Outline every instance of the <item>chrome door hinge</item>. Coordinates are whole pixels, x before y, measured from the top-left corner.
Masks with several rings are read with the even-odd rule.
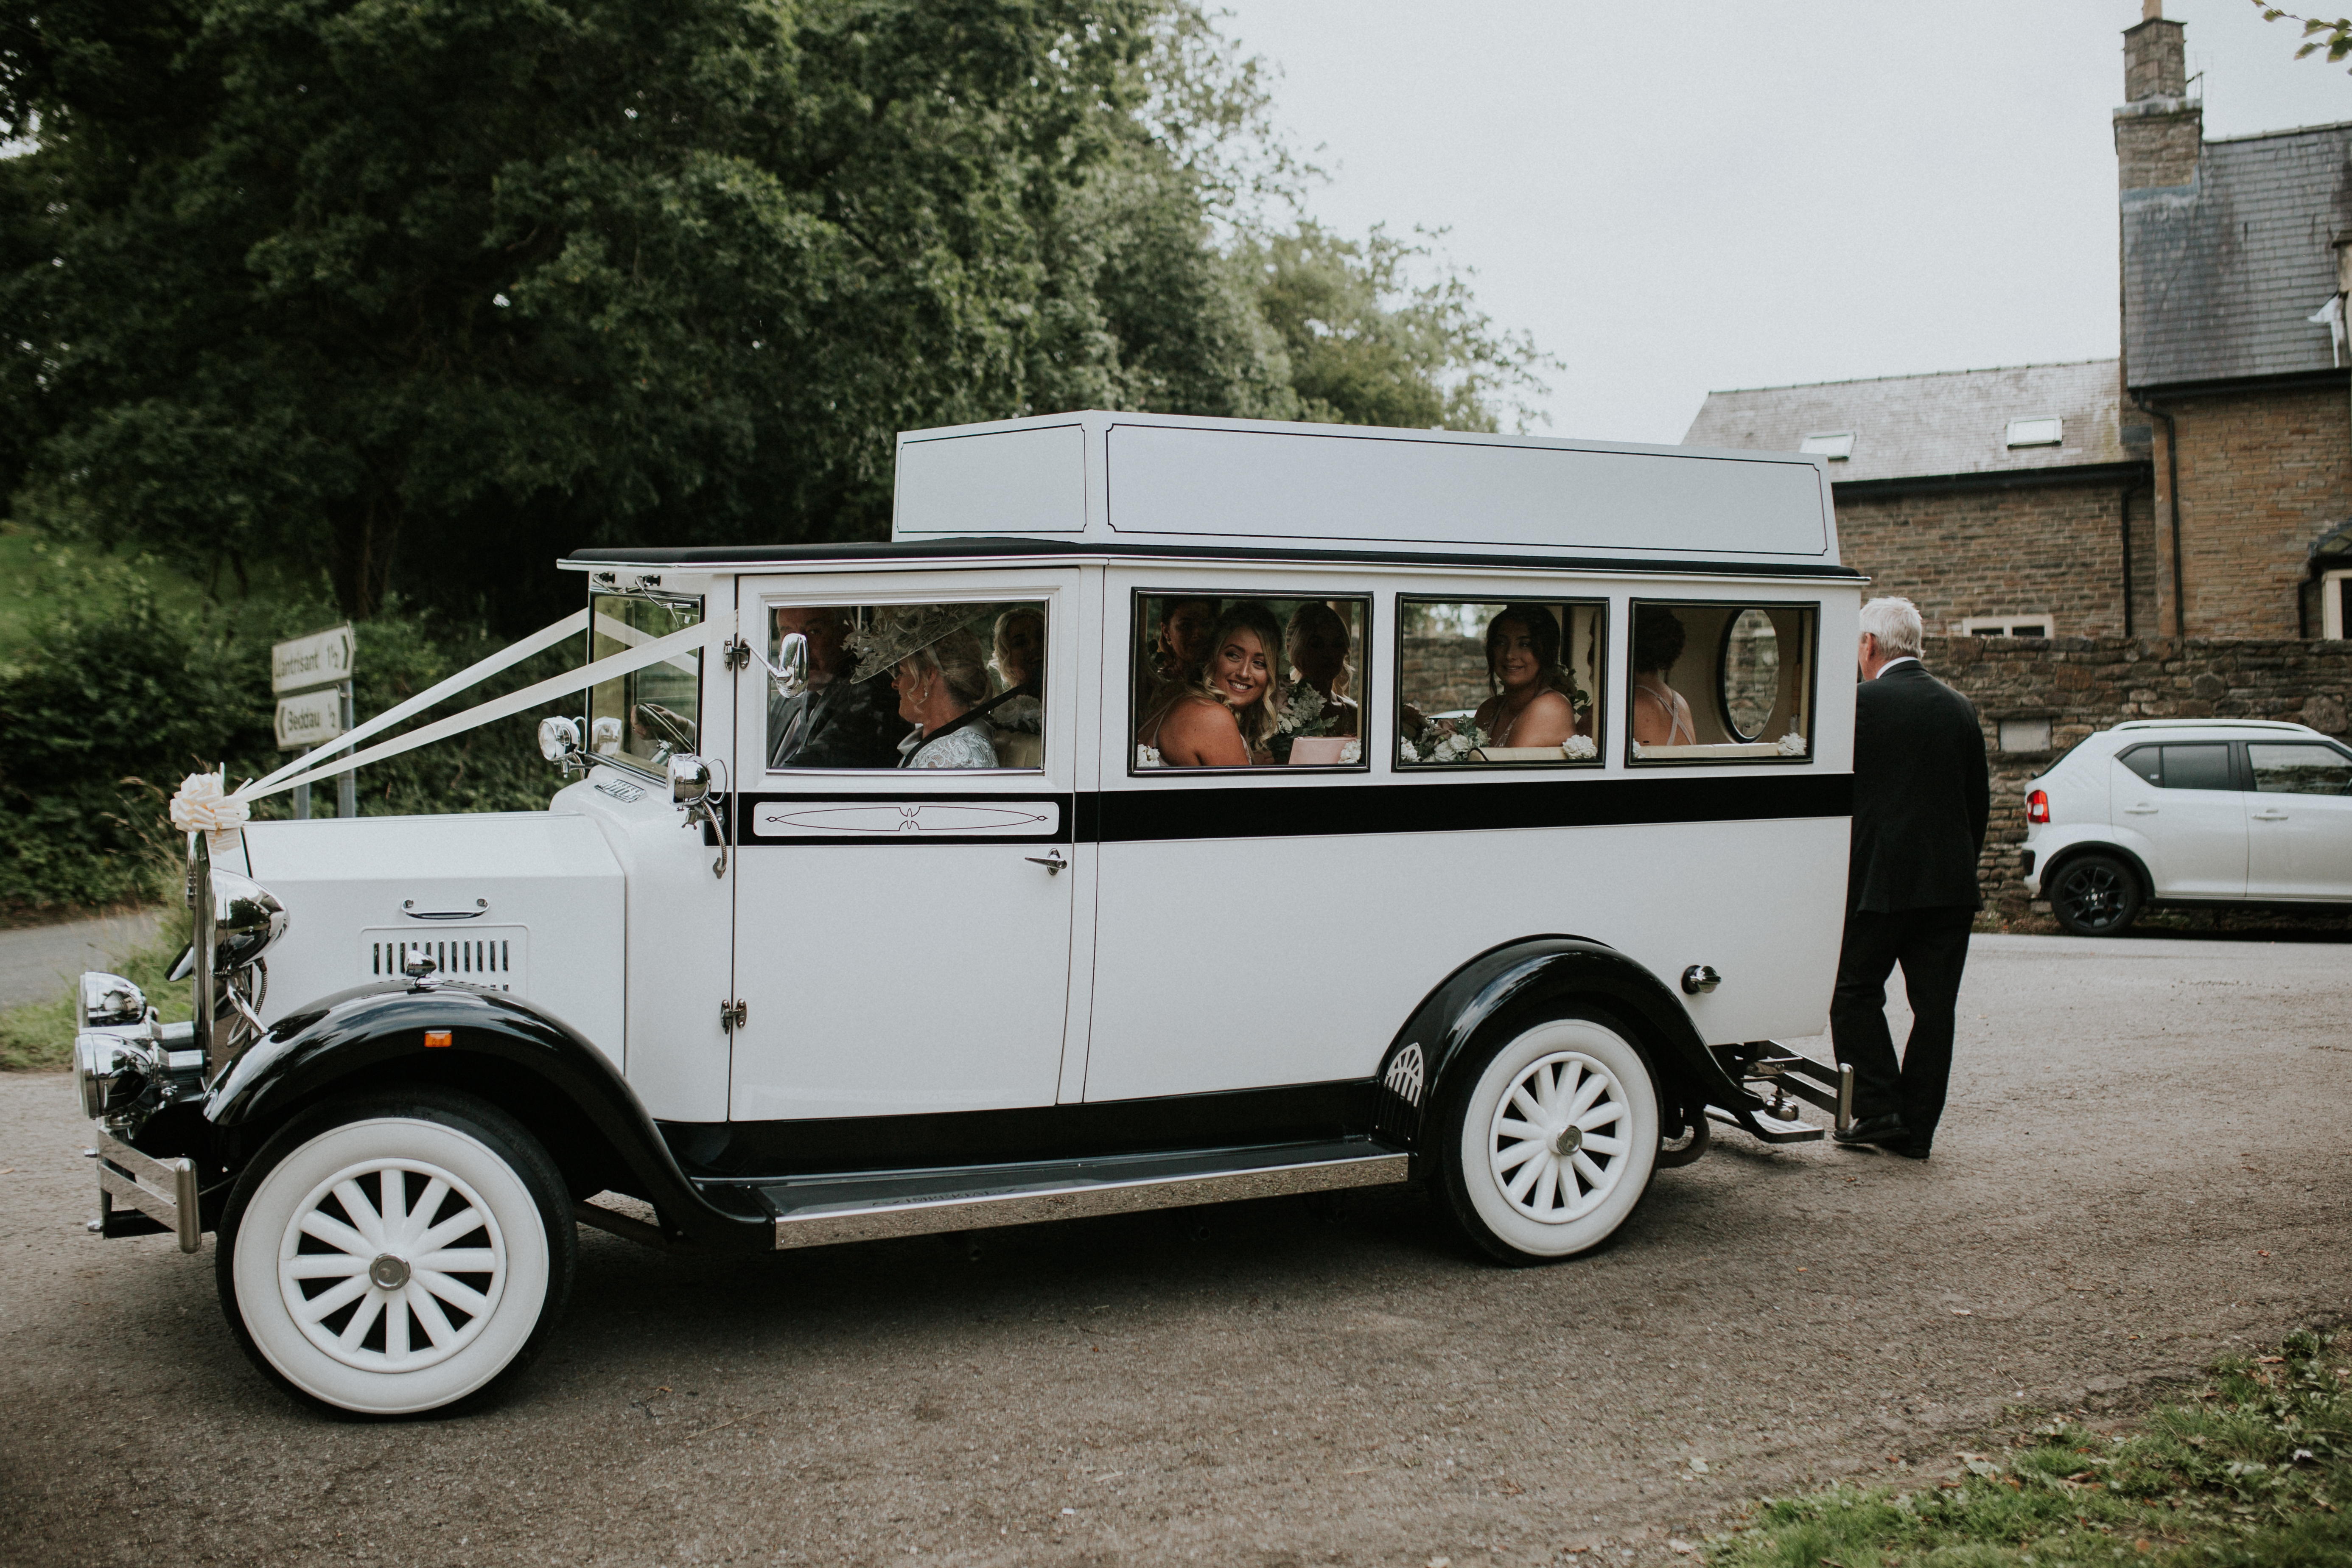
[[[722,1000],[720,1006],[720,1025],[723,1032],[731,1033],[746,1026],[748,1019],[748,1005],[741,1000]]]
[[[753,650],[748,641],[739,637],[731,637],[723,646],[724,666],[730,670],[740,670],[749,664]]]

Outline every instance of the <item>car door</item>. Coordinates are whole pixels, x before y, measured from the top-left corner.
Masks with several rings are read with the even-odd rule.
[[[2144,743],[2122,752],[2110,766],[2111,821],[2143,837],[2156,898],[2235,899],[2246,895],[2248,837],[2245,795],[2240,791],[2229,743],[2225,742]]]
[[[1074,910],[1091,869],[1072,831],[1078,724],[1079,571],[1044,569],[743,577],[739,587],[740,625],[758,653],[737,674],[735,994],[745,1014],[731,1034],[730,1116],[740,1121],[888,1115],[1052,1105],[1058,1095],[1069,1016]],[[968,680],[964,712],[1014,695],[990,657],[1021,617],[1043,628],[1042,670],[1031,728],[1020,728],[1014,701],[990,707],[986,751],[967,746],[972,723],[948,719],[910,752],[895,672],[933,659],[905,700]],[[800,630],[810,646],[811,689],[796,700],[774,676],[786,630]]]
[[[2249,893],[2250,897],[2352,901],[2352,755],[2322,742],[2249,742],[2246,747],[2253,790],[2248,798]]]

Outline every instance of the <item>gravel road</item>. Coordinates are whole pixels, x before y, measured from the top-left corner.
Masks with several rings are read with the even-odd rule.
[[[80,1234],[91,1185],[68,1079],[50,1075],[0,1078],[1,1560],[13,1564],[861,1563],[940,1558],[961,1563],[1541,1563],[1596,1547],[1582,1562],[1659,1563],[1745,1498],[1905,1462],[1937,1467],[2011,1403],[2116,1409],[2230,1347],[2347,1313],[2352,977],[2342,946],[1978,937],[1967,978],[1953,1107],[1929,1164],[1813,1145],[1769,1151],[1730,1134],[1697,1166],[1663,1173],[1635,1220],[1601,1254],[1555,1268],[1507,1271],[1467,1260],[1412,1194],[1355,1194],[1324,1215],[1296,1200],[990,1234],[977,1258],[940,1238],[683,1266],[588,1232],[572,1314],[551,1354],[495,1408],[465,1418],[380,1425],[328,1421],[292,1407],[244,1363],[217,1316],[210,1255],[183,1259],[164,1237],[102,1243]]]

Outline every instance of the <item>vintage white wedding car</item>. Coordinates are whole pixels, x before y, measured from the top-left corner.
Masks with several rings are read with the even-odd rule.
[[[1588,1250],[1622,1226],[1660,1167],[1698,1157],[1713,1119],[1774,1141],[1817,1136],[1789,1096],[1840,1111],[1839,1077],[1770,1043],[1823,1027],[1839,936],[1850,825],[1851,646],[1863,579],[1839,563],[1827,472],[1813,457],[1085,412],[902,436],[889,542],[582,552],[588,608],[522,647],[584,640],[583,712],[541,731],[568,783],[542,813],[272,822],[189,835],[198,1025],[163,1027],[127,981],[85,975],[76,1067],[97,1135],[102,1233],[215,1233],[221,1300],[255,1363],[297,1395],[354,1413],[421,1413],[478,1394],[530,1360],[572,1288],[580,1223],[679,1253],[764,1249],[1411,1182],[1480,1249],[1508,1263]],[[517,709],[502,700],[432,728],[442,734]]]

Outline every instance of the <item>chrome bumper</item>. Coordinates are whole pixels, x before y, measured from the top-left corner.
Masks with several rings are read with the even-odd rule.
[[[186,1157],[160,1161],[120,1141],[100,1122],[93,1122],[97,1142],[90,1152],[97,1161],[100,1215],[88,1225],[90,1232],[104,1234],[107,1215],[119,1205],[138,1211],[174,1234],[183,1253],[195,1254],[202,1247],[202,1226],[195,1162]]]

